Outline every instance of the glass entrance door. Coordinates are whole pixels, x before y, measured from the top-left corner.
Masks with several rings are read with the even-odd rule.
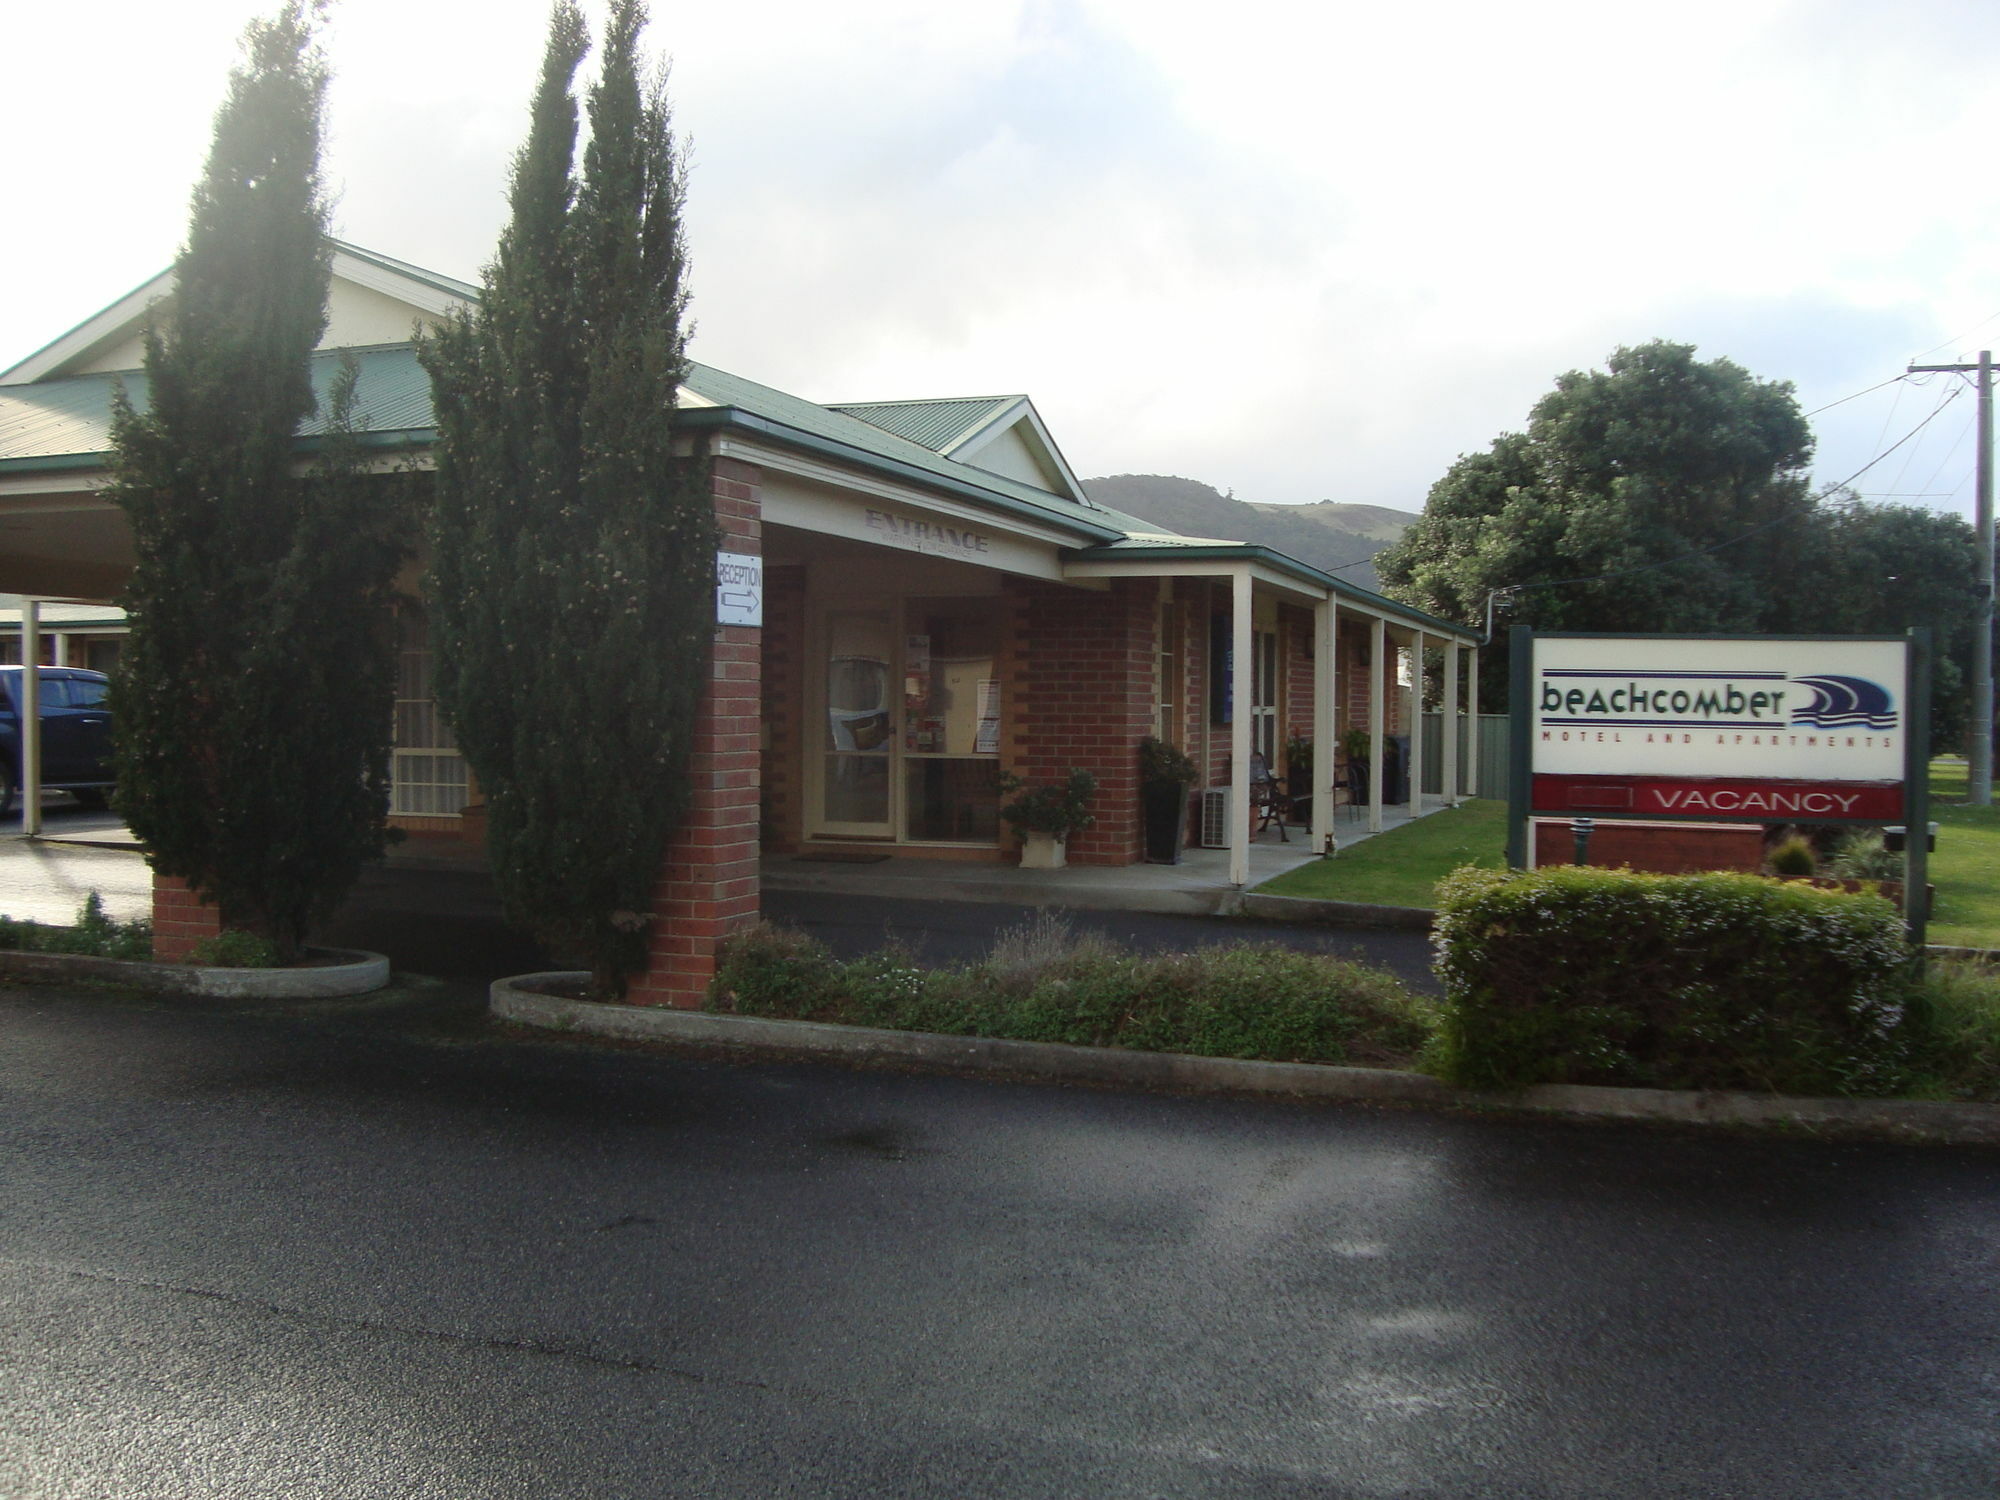
[[[912,842],[991,844],[998,840],[1001,685],[998,672],[1002,616],[995,600],[976,598],[912,598],[906,603],[902,691],[903,724],[902,737],[904,838]]]
[[[850,836],[888,838],[894,835],[891,764],[896,739],[893,688],[895,619],[885,608],[834,608],[825,615],[824,721],[821,731],[820,832]]]

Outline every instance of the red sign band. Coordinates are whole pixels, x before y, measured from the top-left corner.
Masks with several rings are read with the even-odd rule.
[[[1819,821],[1852,820],[1893,823],[1904,818],[1903,785],[1899,782],[1877,782],[1540,774],[1533,776],[1532,809],[1537,813],[1624,815],[1654,818],[1732,818],[1743,821]]]

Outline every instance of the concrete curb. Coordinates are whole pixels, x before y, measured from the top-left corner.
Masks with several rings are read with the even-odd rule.
[[[825,892],[877,898],[958,901],[977,904],[1009,904],[1035,908],[1058,907],[1092,910],[1126,910],[1202,916],[1222,914],[1238,895],[1234,888],[1196,889],[1130,889],[1112,883],[1100,884],[997,880],[954,880],[947,876],[916,882],[907,877],[858,873],[851,867],[842,867],[837,874],[810,873],[793,868],[766,872],[761,879],[763,890],[789,892]]]
[[[490,987],[490,1012],[499,1019],[552,1030],[859,1061],[917,1062],[967,1074],[1282,1097],[1390,1102],[1532,1113],[1581,1119],[1649,1121],[1714,1126],[1764,1126],[1954,1144],[2000,1145],[2000,1105],[1893,1100],[1802,1099],[1758,1094],[1547,1085],[1512,1095],[1483,1094],[1453,1088],[1427,1075],[1394,1070],[1253,1061],[896,1031],[566,999],[523,988],[539,981],[582,978],[581,974],[536,974],[498,980]]]
[[[240,968],[166,964],[77,955],[0,950],[0,978],[55,983],[112,983],[157,993],[224,999],[267,1000],[339,998],[369,993],[388,985],[391,965],[384,955],[357,950],[313,949],[314,954],[342,958],[341,962],[301,968]]]

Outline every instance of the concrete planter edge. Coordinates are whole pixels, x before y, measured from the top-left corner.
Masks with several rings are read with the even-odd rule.
[[[388,985],[391,965],[386,956],[359,950],[311,949],[314,954],[342,958],[342,962],[299,968],[238,968],[171,964],[76,955],[0,950],[0,976],[8,979],[119,984],[156,993],[241,1000],[341,998],[369,993]]]
[[[493,982],[489,1009],[498,1019],[558,1031],[851,1061],[920,1063],[970,1075],[988,1074],[1046,1082],[1097,1083],[1201,1092],[1413,1104],[1603,1120],[1813,1130],[1947,1144],[2000,1145],[2000,1105],[1906,1100],[1859,1100],[1547,1084],[1506,1096],[1455,1089],[1428,1075],[1396,1070],[1241,1060],[877,1029],[568,999],[523,988],[534,982],[581,976],[540,973]]]

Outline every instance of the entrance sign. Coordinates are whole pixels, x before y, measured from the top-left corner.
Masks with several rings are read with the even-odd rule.
[[[1688,821],[1922,824],[1927,820],[1929,677],[1927,631],[1914,630],[1906,637],[1672,636],[1541,635],[1519,626],[1511,634],[1510,865],[1525,865],[1529,816]],[[1913,852],[1908,876],[1915,892],[1923,891],[1923,858]]]
[[[763,575],[761,555],[718,552],[716,569],[717,583],[716,617],[718,625],[762,626]]]

